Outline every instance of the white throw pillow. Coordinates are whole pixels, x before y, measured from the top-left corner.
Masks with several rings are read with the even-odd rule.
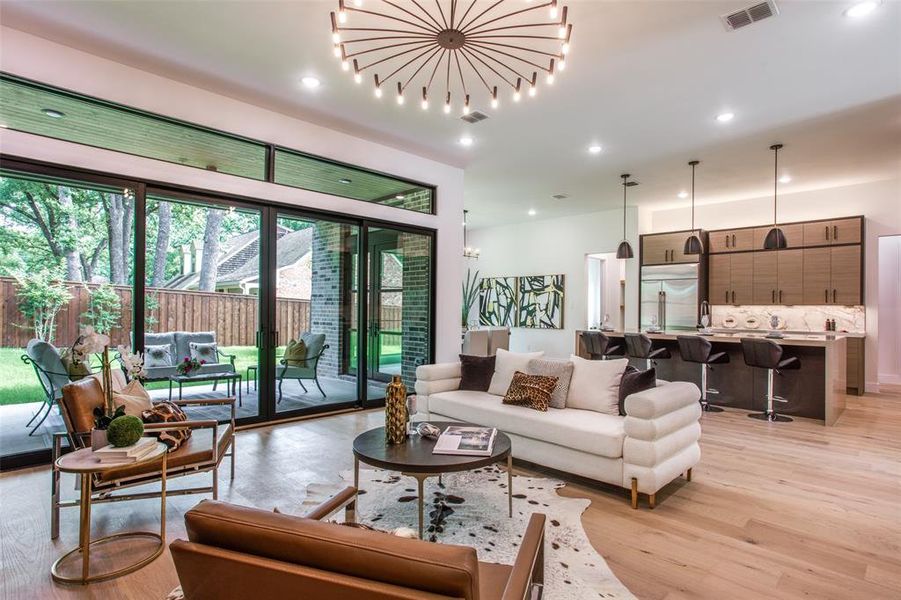
[[[495,370],[489,386],[488,393],[499,396],[504,396],[507,392],[516,371],[526,372],[530,360],[543,357],[544,351],[525,353],[515,353],[502,349],[498,349],[495,361]]]
[[[606,360],[589,360],[573,355],[569,358],[573,364],[573,372],[570,384],[569,393],[566,400],[566,407],[593,411],[614,415],[619,415],[618,404],[619,389],[623,374],[628,364],[628,359]]]

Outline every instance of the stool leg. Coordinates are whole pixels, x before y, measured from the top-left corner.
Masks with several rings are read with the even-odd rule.
[[[646,360],[646,370],[647,370],[651,369],[653,365],[652,364],[653,361],[649,358],[647,359]]]
[[[760,413],[748,414],[749,417],[772,422],[790,422],[794,420],[789,417],[779,415],[775,412],[774,405],[775,394],[774,391],[774,369],[767,369],[767,407],[764,413]]]
[[[722,408],[715,406],[711,406],[708,401],[708,372],[709,366],[705,363],[701,363],[701,403],[702,407],[705,412],[723,412]]]

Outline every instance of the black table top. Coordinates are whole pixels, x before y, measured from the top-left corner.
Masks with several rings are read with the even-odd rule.
[[[364,432],[357,436],[353,443],[353,453],[361,462],[377,467],[395,471],[422,473],[436,473],[464,471],[490,465],[505,459],[511,450],[511,439],[501,431],[496,432],[492,454],[488,456],[474,456],[431,454],[437,440],[414,435],[408,436],[406,443],[395,445],[386,444],[384,426]],[[456,422],[429,422],[444,431],[448,426],[475,426],[471,424]]]

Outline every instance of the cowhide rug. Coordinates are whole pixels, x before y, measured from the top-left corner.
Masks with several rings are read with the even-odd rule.
[[[424,489],[428,501],[425,511],[427,523],[426,539],[439,543],[474,546],[481,561],[512,564],[519,549],[519,543],[532,513],[539,512],[547,516],[545,548],[545,599],[635,599],[614,575],[603,558],[592,547],[581,524],[581,515],[590,504],[589,500],[559,496],[555,491],[565,483],[550,479],[513,476],[513,518],[508,518],[507,476],[504,470],[493,466],[468,472],[445,474],[440,485],[437,477],[426,480]],[[391,472],[361,468],[357,518],[359,522],[384,530],[403,528],[418,529],[418,512],[415,479]],[[299,507],[278,507],[284,512],[301,515],[339,490],[341,485],[310,484],[307,489],[307,497]],[[348,470],[340,475],[352,484],[354,474]]]

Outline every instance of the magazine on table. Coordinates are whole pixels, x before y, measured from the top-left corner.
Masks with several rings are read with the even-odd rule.
[[[490,456],[493,450],[493,446],[497,431],[496,428],[456,426],[449,426],[439,437],[433,450],[433,454],[465,455],[474,456]]]

